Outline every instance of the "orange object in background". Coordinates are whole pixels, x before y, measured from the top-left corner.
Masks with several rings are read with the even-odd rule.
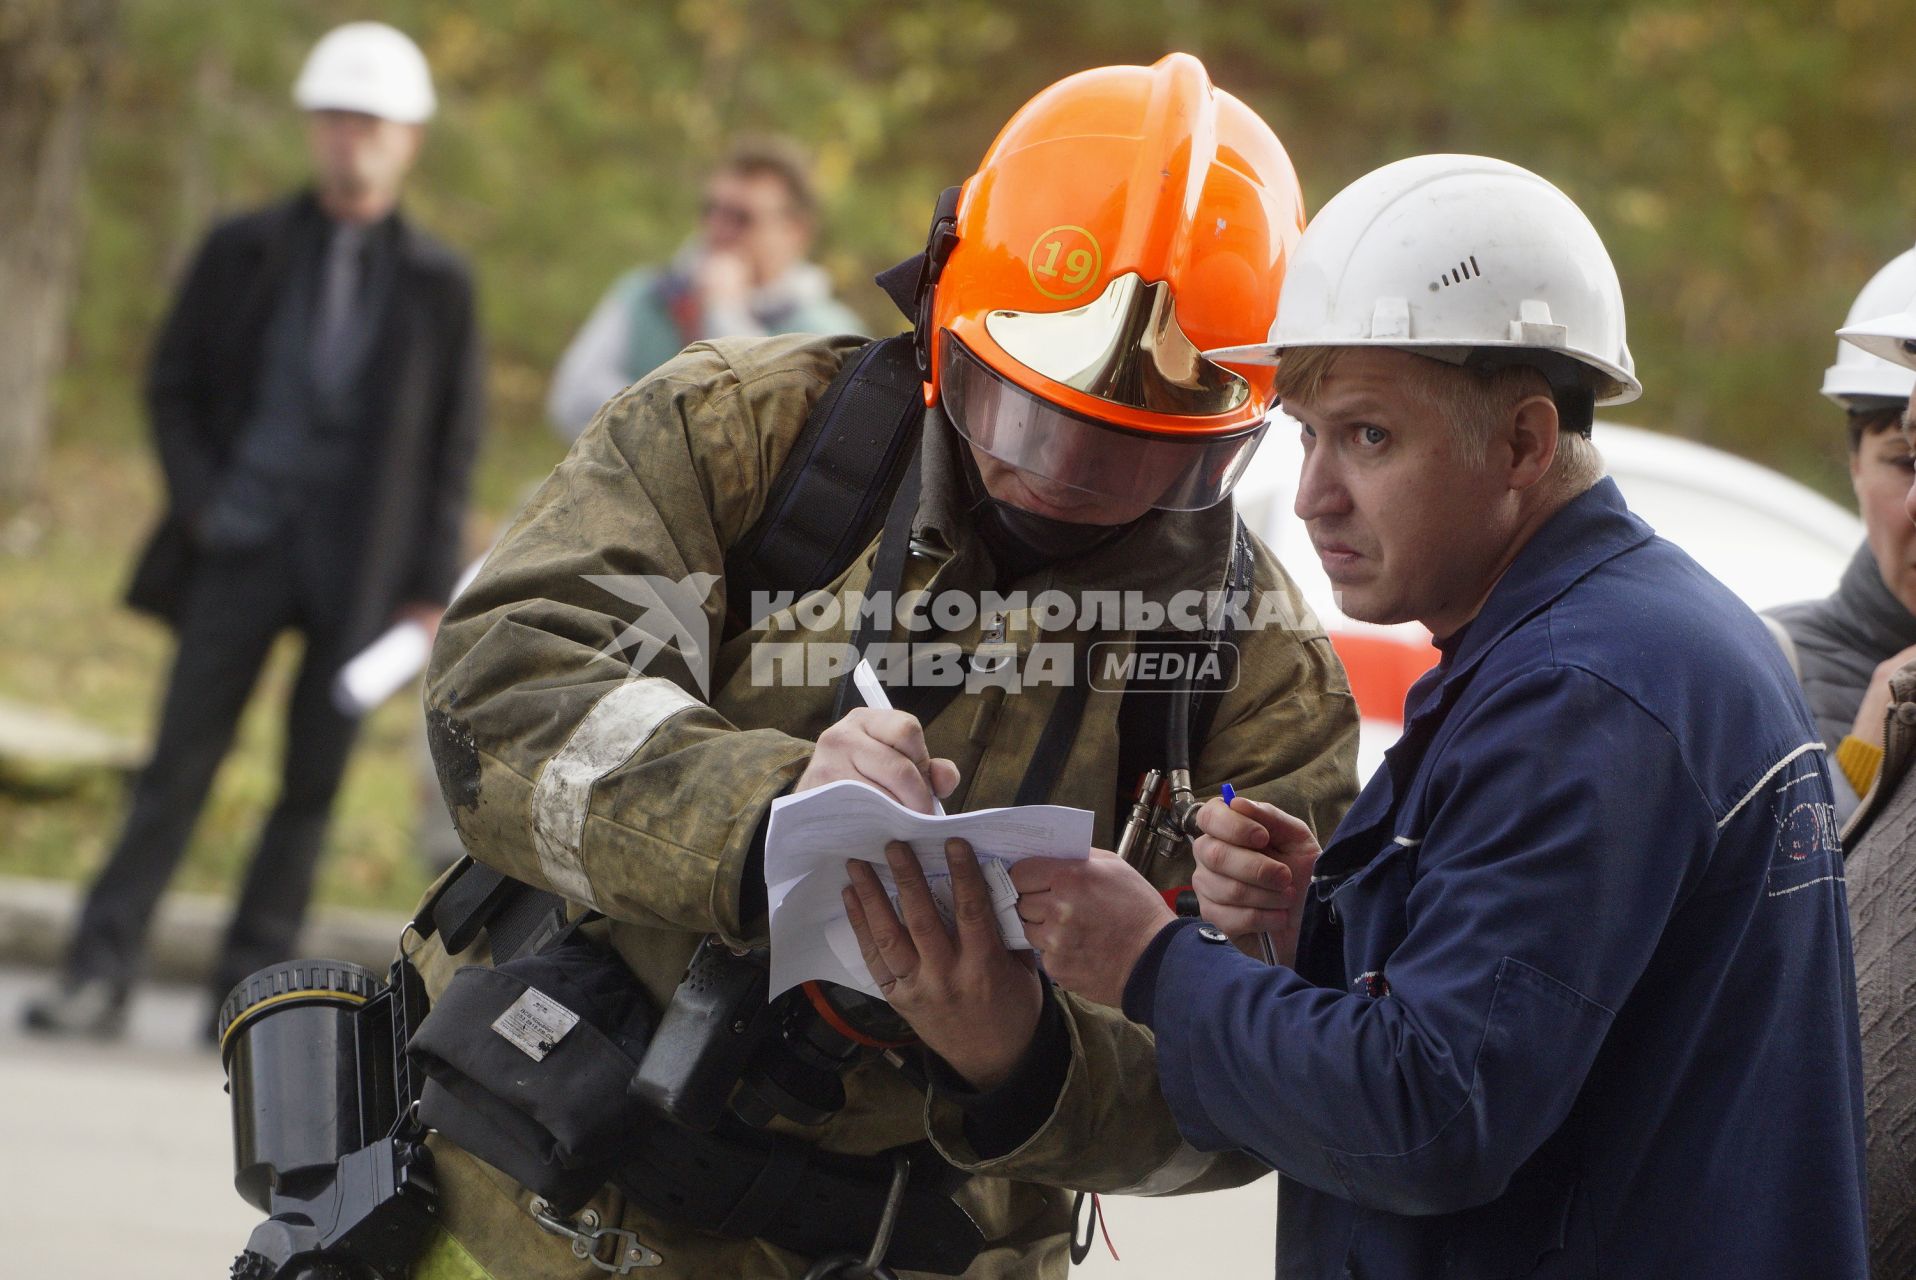
[[[1401,724],[1407,692],[1416,680],[1438,663],[1439,653],[1427,638],[1419,644],[1401,636],[1332,630],[1328,637],[1344,666],[1362,718]]]

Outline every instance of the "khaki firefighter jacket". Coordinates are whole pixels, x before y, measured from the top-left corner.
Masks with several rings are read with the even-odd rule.
[[[613,944],[662,1009],[702,934],[741,945],[762,941],[763,920],[741,919],[741,880],[762,816],[799,778],[833,711],[833,682],[804,683],[792,643],[840,651],[856,618],[825,606],[862,592],[872,573],[872,547],[829,588],[721,642],[727,614],[724,554],[753,523],[810,407],[858,344],[851,338],[787,337],[697,344],[610,402],[529,503],[440,626],[426,696],[442,783],[466,847],[483,863],[605,914]],[[969,1276],[1064,1277],[1071,1189],[1159,1194],[1241,1182],[1264,1171],[1241,1156],[1202,1156],[1182,1143],[1158,1092],[1151,1034],[1114,1011],[1059,994],[1072,1044],[1072,1063],[1053,1114],[1026,1144],[1002,1160],[978,1162],[950,1099],[925,1095],[881,1057],[851,1069],[844,1111],[803,1136],[832,1151],[867,1154],[930,1138],[971,1177],[956,1195],[990,1240]],[[1193,777],[1200,795],[1224,783],[1304,817],[1326,839],[1353,796],[1357,714],[1340,664],[1294,586],[1262,544],[1255,545],[1255,626],[1238,628],[1239,676],[1194,752]],[[1235,520],[1229,502],[1205,511],[1153,513],[1120,538],[1008,589],[1127,592],[1152,600],[1222,587]],[[497,1280],[601,1275],[531,1221],[523,1188],[442,1141],[437,1144],[443,1221],[467,1254]],[[962,691],[924,726],[932,753],[957,760],[965,775],[952,811],[1011,804],[1060,687],[1036,682],[997,699]],[[1001,587],[967,513],[959,438],[937,417],[928,418],[907,588],[976,593]],[[656,1277],[802,1277],[811,1259],[650,1219],[606,1189],[591,1208],[665,1255]],[[1111,848],[1120,829],[1116,692],[1094,687],[1050,801],[1095,811],[1100,844]],[[969,653],[985,635],[1028,656],[1035,642],[1130,644],[1121,630],[1044,632],[1029,608],[983,614],[938,638]],[[629,584],[644,577],[686,584],[703,608],[675,629],[667,604]],[[435,996],[458,962],[429,941],[416,951]],[[1188,848],[1156,873],[1165,888],[1190,882]]]

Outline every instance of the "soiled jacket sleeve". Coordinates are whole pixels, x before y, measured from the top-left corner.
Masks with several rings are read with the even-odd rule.
[[[1151,993],[1126,1005],[1158,1031],[1158,1068],[1186,1135],[1199,1147],[1244,1147],[1301,1181],[1364,1206],[1406,1215],[1451,1212],[1491,1200],[1569,1112],[1622,1002],[1644,970],[1685,887],[1715,843],[1714,818],[1665,728],[1607,684],[1577,670],[1552,670],[1516,678],[1471,714],[1433,777],[1434,802],[1402,905],[1406,932],[1390,957],[1388,1000],[1315,986],[1289,969],[1272,970],[1179,930],[1164,949]],[[1338,888],[1338,900],[1390,902],[1407,853],[1400,847],[1383,854]],[[1578,742],[1578,768],[1536,744]]]
[[[741,940],[740,879],[761,815],[806,767],[813,744],[774,729],[739,730],[702,700],[704,676],[724,619],[723,551],[756,518],[764,493],[810,404],[833,372],[833,347],[794,338],[791,352],[811,343],[817,366],[765,343],[738,368],[715,347],[692,348],[611,402],[536,494],[441,625],[428,673],[426,699],[435,758],[456,824],[473,856],[500,870],[626,921]]]
[[[977,1172],[1112,1194],[1174,1194],[1240,1184],[1269,1172],[1264,1164],[1221,1143],[1203,1151],[1183,1139],[1162,1094],[1152,1032],[1116,1010],[1056,991],[1064,1012],[1073,1051],[1064,1084],[1048,1120],[1022,1145],[1000,1158],[983,1161],[964,1136],[964,1112],[948,1097],[933,1091],[928,1104],[929,1129],[948,1159]],[[1354,797],[1357,712],[1341,665],[1289,580],[1266,558],[1261,558],[1257,586],[1282,601],[1281,619],[1240,635],[1239,686],[1223,702],[1193,765],[1194,782],[1202,795],[1229,780],[1239,792],[1305,817],[1325,839]]]

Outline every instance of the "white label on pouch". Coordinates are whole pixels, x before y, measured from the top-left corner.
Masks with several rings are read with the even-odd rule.
[[[580,1020],[578,1015],[539,991],[529,988],[491,1024],[493,1029],[536,1062],[542,1060]]]

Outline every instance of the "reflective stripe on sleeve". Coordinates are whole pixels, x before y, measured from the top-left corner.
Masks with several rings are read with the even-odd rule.
[[[661,677],[637,677],[602,696],[542,769],[531,800],[534,843],[542,872],[552,890],[574,901],[597,907],[582,860],[583,837],[594,789],[602,778],[635,756],[666,721],[680,712],[703,705],[669,680]]]

